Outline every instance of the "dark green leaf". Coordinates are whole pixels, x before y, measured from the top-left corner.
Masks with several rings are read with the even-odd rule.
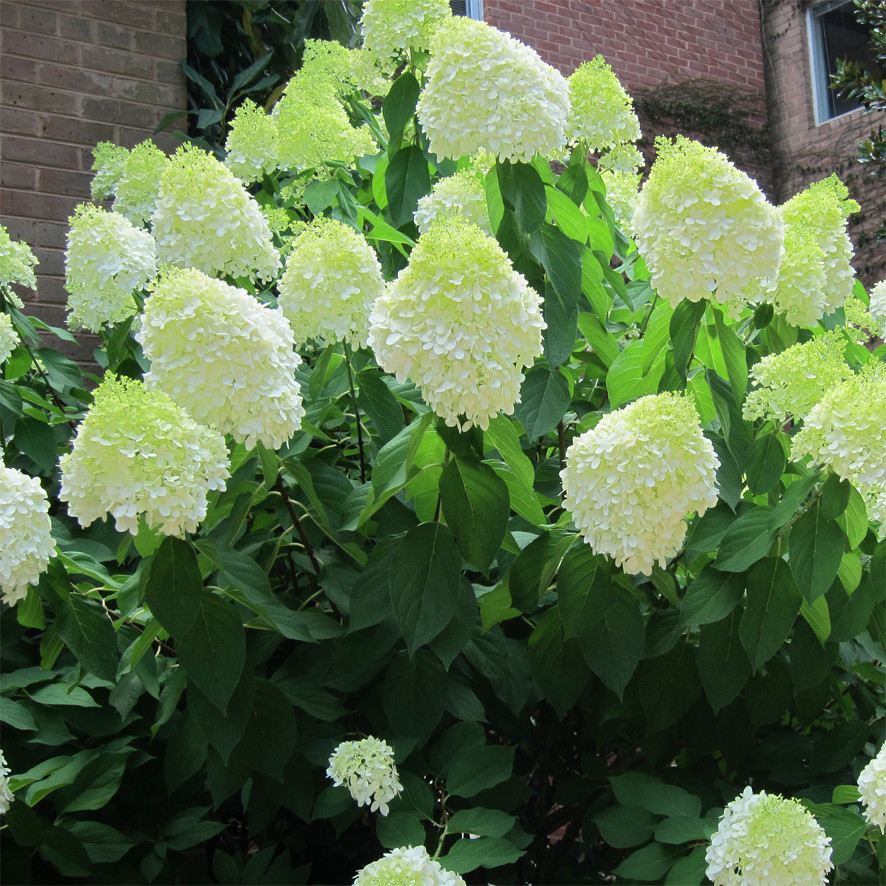
[[[382,112],[389,135],[391,144],[395,150],[399,147],[403,132],[410,119],[414,114],[420,91],[419,84],[411,72],[406,71],[395,80],[384,100]]]
[[[790,648],[790,659],[792,678],[795,690],[800,691],[817,685],[827,677],[836,658],[839,646],[834,643],[822,644],[812,627],[804,620],[798,623],[792,634]]]
[[[780,558],[772,557],[755,564],[749,571],[747,577],[747,607],[740,623],[740,637],[753,667],[757,669],[776,653],[789,634],[800,608],[802,597],[787,564]]]
[[[495,837],[504,837],[517,823],[516,817],[500,810],[480,807],[459,810],[453,814],[448,823],[449,833],[464,833]]]
[[[694,350],[700,324],[705,312],[706,301],[696,301],[682,300],[674,311],[670,321],[670,332],[675,368],[685,383],[687,377],[688,366]]]
[[[567,304],[553,286],[549,282],[545,288],[545,295],[543,303],[543,313],[546,326],[543,333],[543,350],[545,358],[551,366],[559,366],[568,361],[574,346],[577,332],[578,306]]]
[[[790,568],[804,598],[810,603],[825,593],[834,581],[842,559],[845,536],[837,524],[823,516],[820,497],[797,521],[792,527],[788,541],[788,552]]]
[[[198,614],[203,593],[203,582],[195,551],[190,543],[172,536],[164,538],[149,566],[145,583],[145,599],[151,611],[166,631],[176,638],[184,635],[194,622]]]
[[[28,415],[23,415],[16,423],[13,439],[16,447],[23,453],[31,459],[46,473],[52,473],[56,470],[58,461],[58,452],[56,438],[51,426]]]
[[[741,642],[739,631],[742,613],[734,608],[730,615],[713,624],[702,626],[697,663],[702,685],[713,711],[717,713],[725,707],[738,695],[750,674],[751,664]]]
[[[226,714],[222,713],[195,684],[189,685],[187,691],[188,708],[195,721],[199,725],[210,744],[217,750],[226,765],[232,752],[242,737],[251,713],[256,681],[250,668],[244,668],[239,681],[229,701]]]
[[[570,405],[570,397],[569,386],[566,379],[561,373],[546,366],[539,364],[528,370],[522,383],[520,400],[515,409],[515,416],[522,424],[530,441],[536,440],[555,428],[563,418]]]
[[[292,756],[297,737],[297,729],[295,715],[284,694],[274,683],[264,679],[255,679],[251,710],[245,731],[234,753],[237,758],[258,771],[265,773],[282,782],[284,768]]]
[[[384,382],[379,372],[367,369],[357,373],[358,401],[361,407],[369,417],[372,423],[372,429],[385,444],[402,430],[404,422],[403,410],[391,391]]]
[[[559,614],[555,608],[549,608],[539,621],[529,639],[529,657],[532,670],[547,698],[561,717],[576,703],[588,681],[590,674],[583,659],[579,642],[565,640]]]
[[[748,384],[748,371],[745,347],[741,340],[732,327],[724,321],[722,312],[718,309],[714,309],[715,329],[726,367],[728,379],[732,388],[735,399],[736,405],[740,405],[744,400]]]
[[[700,688],[696,667],[689,644],[680,642],[664,655],[643,661],[638,676],[641,705],[646,715],[649,733],[653,733],[665,728],[678,720],[693,704],[698,696]]]
[[[425,830],[420,821],[411,814],[403,812],[392,812],[385,816],[379,816],[376,820],[376,834],[381,845],[387,849],[423,845],[425,838]]]
[[[471,752],[458,755],[447,768],[446,786],[449,793],[460,797],[469,798],[506,780],[512,774],[515,746],[506,747],[499,745],[485,745],[472,748]]]
[[[440,862],[445,869],[460,874],[467,873],[479,867],[493,868],[517,861],[525,852],[509,841],[501,838],[482,836],[474,839],[466,838],[457,840]]]
[[[820,507],[822,515],[828,520],[834,520],[842,514],[848,506],[852,491],[852,485],[847,480],[841,479],[837,473],[831,473],[822,487]]]
[[[560,532],[547,532],[534,540],[522,550],[513,564],[507,578],[509,591],[513,605],[522,611],[528,613],[535,611],[542,597],[548,588],[566,552],[574,542],[574,536]]]
[[[767,555],[775,536],[775,531],[770,525],[771,507],[757,507],[741,515],[727,530],[722,540],[715,564],[717,569],[729,572],[742,572]]]
[[[546,198],[543,181],[538,172],[530,165],[518,162],[513,163],[506,160],[496,165],[500,192],[505,205],[514,212],[524,232],[530,234],[538,229],[544,221],[546,209]]]
[[[389,209],[395,226],[399,227],[412,221],[418,200],[430,191],[431,182],[427,159],[421,149],[413,145],[408,145],[399,150],[391,159],[385,174],[385,185],[389,203]]]
[[[582,652],[588,665],[620,699],[639,662],[643,651],[645,635],[645,625],[637,603],[630,595],[618,588],[613,588],[611,602],[581,645]]]
[[[396,735],[422,737],[430,734],[443,714],[447,695],[446,675],[442,665],[436,657],[424,649],[418,649],[412,658],[402,651],[388,667],[382,686],[383,709]]]
[[[610,569],[606,558],[593,552],[590,546],[583,544],[568,551],[562,562],[557,577],[558,607],[566,639],[586,637],[602,617],[615,592],[609,577]]]
[[[690,584],[680,606],[680,618],[683,625],[694,627],[719,621],[731,613],[742,598],[744,591],[744,575],[739,573],[721,573],[707,565]]]
[[[610,807],[595,815],[593,819],[606,843],[616,849],[629,848],[645,842],[652,834],[657,817],[641,806],[623,805]]]
[[[564,232],[546,222],[530,238],[530,251],[543,267],[555,290],[567,311],[576,310],[581,293],[582,263],[579,244],[569,237]]]
[[[671,866],[683,855],[685,850],[682,846],[668,846],[656,842],[637,850],[629,856],[614,869],[614,873],[629,881],[659,881]]]
[[[765,432],[754,439],[747,456],[746,470],[748,486],[753,493],[758,495],[767,493],[774,489],[784,473],[787,461],[782,441],[782,435],[774,432]]]
[[[612,364],[607,375],[606,382],[610,404],[613,409],[637,398],[650,394],[656,393],[665,368],[664,352],[660,352],[646,373],[643,368],[648,354],[645,341],[637,339],[624,348]]]
[[[84,668],[105,680],[115,682],[118,662],[116,636],[112,623],[104,609],[98,604],[76,593],[72,593],[66,604],[61,604],[58,608],[55,625],[58,634],[75,655]]]

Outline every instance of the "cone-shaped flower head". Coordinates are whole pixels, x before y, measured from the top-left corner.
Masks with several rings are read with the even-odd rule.
[[[639,121],[633,107],[632,100],[603,56],[599,55],[590,61],[582,63],[568,78],[569,92],[571,106],[567,127],[570,142],[585,141],[590,151],[597,152],[609,149],[619,144],[636,142],[641,136]]]
[[[13,324],[10,316],[4,313],[0,313],[0,365],[7,359],[18,345],[18,336]]]
[[[632,144],[615,146],[599,159],[598,168],[606,188],[606,198],[614,213],[617,222],[623,230],[629,232],[632,218],[637,206],[641,179],[639,172],[644,162],[641,152]]]
[[[464,879],[458,875],[443,868],[436,860],[431,858],[423,846],[397,848],[385,854],[380,860],[371,863],[358,872],[353,882],[353,886],[464,886]]]
[[[774,310],[784,314],[789,323],[796,326],[811,325],[844,304],[851,293],[854,281],[854,271],[851,265],[853,250],[846,228],[848,216],[859,210],[859,205],[848,197],[848,190],[835,174],[828,178],[812,184],[781,207],[781,213],[786,226],[785,241],[785,255],[774,298]]]
[[[796,800],[768,794],[764,790],[755,795],[749,786],[744,792],[726,806],[718,827],[706,852],[707,876],[715,886],[822,886],[827,882],[827,872],[832,868],[830,840],[814,817]]]
[[[194,269],[169,269],[160,276],[146,305],[137,338],[152,365],[144,380],[149,387],[161,389],[199,421],[212,425],[252,449],[259,440],[271,450],[280,447],[300,428],[304,410],[295,371],[301,360],[295,351],[292,329],[280,310],[264,306],[244,290],[213,279]]]
[[[145,287],[156,274],[157,266],[154,240],[149,233],[134,226],[128,219],[116,212],[109,212],[92,204],[81,204],[70,219],[65,264],[66,275],[65,286],[69,294],[67,306],[69,311],[68,324],[72,329],[80,327],[97,333],[105,324],[113,325],[137,313],[138,309],[132,291]]]
[[[365,49],[383,59],[399,59],[409,50],[424,50],[428,48],[431,35],[442,22],[453,16],[448,0],[365,0],[360,25]]]
[[[123,175],[129,151],[110,142],[99,142],[93,150],[93,163],[92,168],[95,173],[91,183],[91,195],[93,200],[100,201],[108,199],[115,195],[118,181]]]
[[[157,246],[157,255],[161,262],[196,268],[208,274],[240,277],[256,275],[265,282],[273,280],[280,268],[280,256],[272,244],[269,227],[258,205],[231,171],[213,157],[190,145],[183,145],[169,162],[161,178],[157,205],[152,218],[152,227]]]
[[[346,341],[358,348],[366,345],[369,326],[369,315],[374,302],[382,293],[384,286],[381,268],[374,252],[364,237],[353,228],[336,220],[321,217],[316,219],[294,240],[279,287],[279,306],[292,326],[296,342],[302,343],[311,338],[319,338],[329,341]]]
[[[224,488],[230,467],[224,439],[219,432],[198,423],[162,391],[150,390],[140,381],[107,375],[95,393],[93,403],[79,427],[71,452],[59,459],[62,475],[60,499],[69,503],[69,512],[83,527],[109,513],[115,518],[118,531],[138,532],[139,516],[144,514],[147,525],[167,535],[183,536],[186,531],[195,531],[207,512],[207,491]]]
[[[666,393],[646,396],[602,418],[594,428],[577,437],[567,451],[565,468],[560,472],[565,493],[564,508],[571,513],[575,524],[595,553],[610,554],[626,573],[650,573],[656,561],[664,568],[667,558],[678,553],[686,533],[685,517],[696,511],[700,514],[717,503],[716,470],[720,464],[710,442],[703,435],[694,404],[681,394]]]
[[[391,82],[380,62],[379,56],[362,48],[351,49],[334,40],[309,40],[305,40],[305,45],[301,68],[296,76],[308,89],[311,84],[322,83],[331,84],[337,93],[344,98],[362,90],[374,96],[385,96],[391,86]],[[414,10],[419,4],[412,2],[409,7]]]
[[[858,786],[865,817],[870,824],[880,828],[881,832],[886,833],[886,742],[864,768],[858,777]]]
[[[474,226],[454,217],[438,221],[418,240],[407,266],[377,300],[370,318],[369,342],[381,366],[403,383],[409,376],[421,389],[423,398],[449,426],[459,426],[461,414],[466,417],[467,427],[474,423],[484,429],[499,409],[510,415],[519,397],[523,369],[541,352],[541,332],[544,327],[538,295],[514,269],[496,241]]]
[[[886,279],[874,285],[870,292],[870,299],[869,312],[871,317],[877,328],[877,332],[882,337],[886,332]]]
[[[723,304],[773,287],[782,256],[783,228],[779,211],[768,203],[756,183],[737,168],[722,153],[679,135],[674,142],[661,137],[656,140],[658,155],[640,195],[632,221],[633,235],[651,273],[653,287],[675,307],[684,298],[694,302],[710,297]]]
[[[14,241],[10,237],[6,228],[0,224],[0,286],[7,287],[11,284],[18,284],[34,290],[37,284],[34,268],[38,262],[27,243]],[[14,304],[18,307],[22,307],[22,302],[11,290],[7,290],[6,296],[11,297]]]
[[[5,602],[12,605],[25,597],[29,586],[36,584],[55,552],[55,543],[51,536],[51,526],[48,500],[40,482],[16,469],[0,466],[0,591]]]
[[[761,418],[782,425],[788,418],[803,419],[828,390],[854,374],[844,360],[845,340],[837,331],[813,338],[807,342],[794,345],[782,352],[765,356],[751,369],[751,378],[757,387],[747,397],[742,409],[745,420]]]
[[[569,108],[568,85],[560,73],[542,61],[534,50],[483,22],[455,16],[438,27],[431,40],[432,56],[427,69],[427,83],[418,102],[418,117],[430,143],[430,150],[439,157],[457,158],[487,150],[502,160],[529,162],[537,152],[544,156],[560,151],[566,140],[566,124]]]
[[[331,84],[322,82],[306,84],[297,74],[289,83],[273,112],[277,125],[279,152],[278,163],[281,169],[300,171],[311,169],[322,169],[325,163],[351,163],[355,158],[368,154],[374,154],[378,148],[367,126],[353,127]]]
[[[7,766],[5,757],[0,749],[0,814],[6,813],[10,805],[14,798],[13,794],[8,785],[8,778],[10,770]]]
[[[415,222],[421,234],[426,233],[433,221],[437,218],[448,216],[458,216],[476,225],[489,235],[493,235],[489,218],[484,183],[473,170],[465,169],[438,181],[430,193],[420,198],[414,217]]]
[[[403,790],[394,760],[394,750],[383,740],[371,736],[357,741],[346,741],[338,745],[329,760],[327,775],[336,786],[346,786],[359,806],[371,804],[370,811],[380,811],[384,817],[389,813],[388,804]]]
[[[156,207],[159,183],[170,159],[148,139],[135,147],[126,156],[122,173],[117,182],[115,190],[114,211],[123,215],[136,225],[143,226],[148,223]]]
[[[244,184],[250,184],[261,180],[263,176],[274,172],[277,168],[277,158],[279,150],[276,119],[249,99],[245,99],[236,111],[225,144],[226,155],[225,164]]]
[[[845,320],[844,332],[851,334],[858,343],[865,344],[870,338],[883,337],[886,333],[886,323],[881,323],[872,313],[868,306],[857,295],[852,294],[843,305]],[[871,292],[871,304],[874,304],[874,290]]]

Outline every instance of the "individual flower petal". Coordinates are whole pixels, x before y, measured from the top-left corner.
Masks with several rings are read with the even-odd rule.
[[[302,343],[311,338],[320,338],[329,341],[346,341],[358,348],[366,345],[369,327],[369,314],[376,299],[382,294],[384,283],[380,266],[374,252],[364,237],[353,228],[338,221],[321,217],[316,219],[295,238],[279,287],[279,306],[292,326],[296,341]]]
[[[347,741],[339,744],[329,759],[327,774],[336,786],[346,786],[359,806],[371,804],[370,811],[380,811],[383,816],[388,815],[388,803],[399,795],[403,788],[399,781],[393,750],[385,741],[371,736],[357,741]]]
[[[304,410],[295,371],[301,361],[294,349],[293,331],[280,310],[264,306],[244,290],[213,279],[194,269],[172,269],[161,274],[145,306],[141,327],[136,336],[152,366],[144,379],[149,388],[162,390],[200,422],[214,425],[251,449],[259,441],[272,450],[280,447],[300,428]]]
[[[449,426],[458,426],[463,415],[469,427],[473,423],[485,429],[490,419],[500,410],[510,414],[519,397],[523,369],[541,352],[541,331],[544,327],[538,295],[513,268],[498,243],[474,225],[453,217],[436,221],[418,241],[406,267],[377,300],[370,317],[369,343],[382,367],[403,382],[409,377],[420,387],[425,400]]]
[[[431,858],[423,846],[397,848],[385,854],[381,859],[366,866],[356,874],[352,886],[464,886],[464,880],[458,875],[443,868],[436,860]]]
[[[686,533],[685,516],[697,511],[699,515],[717,503],[716,470],[720,464],[711,444],[703,435],[695,406],[681,394],[666,393],[646,396],[602,418],[596,426],[575,439],[566,454],[566,466],[561,472],[565,496],[564,505],[583,537],[595,552],[612,556],[627,573],[650,573],[655,562],[665,567],[667,558],[678,553]]]
[[[408,51],[427,49],[431,35],[440,24],[453,16],[448,0],[365,0],[360,25],[365,50],[383,59],[400,59]]]
[[[6,228],[0,224],[0,286],[7,287],[11,284],[18,284],[31,289],[36,289],[37,283],[33,268],[39,263],[27,243],[13,241],[10,237]],[[22,302],[11,290],[7,290],[6,296],[11,298],[16,307],[22,307]]]
[[[502,160],[529,162],[536,153],[546,156],[559,151],[566,143],[566,122],[569,109],[568,86],[560,73],[542,61],[534,50],[483,22],[456,16],[440,24],[431,40],[431,57],[427,71],[427,83],[420,96],[417,111],[422,127],[428,137],[431,151],[439,157],[457,158],[487,150]]]
[[[813,816],[796,800],[768,794],[764,790],[755,795],[750,787],[746,787],[743,793],[726,806],[717,829],[706,852],[707,876],[716,886],[825,886],[828,872],[832,868],[830,839]]]
[[[774,286],[782,256],[783,227],[779,211],[768,203],[756,183],[730,163],[725,155],[679,135],[674,142],[662,137],[656,140],[659,154],[640,193],[631,229],[652,276],[651,282],[659,294],[675,306],[684,300],[714,299],[721,304],[758,296]]]
[[[104,325],[113,325],[137,313],[138,307],[133,297],[134,290],[144,288],[156,273],[155,243],[150,234],[136,227],[123,216],[91,204],[80,204],[69,221],[70,225],[65,256],[66,288],[69,294],[67,306],[69,311],[68,324],[72,329],[81,327],[97,333]]]
[[[595,152],[606,150],[618,145],[637,141],[641,136],[639,123],[632,100],[603,56],[599,55],[590,61],[582,63],[568,78],[570,102],[571,106],[567,127],[570,142],[585,141],[589,150]]]
[[[0,313],[0,364],[7,360],[19,343],[18,335],[13,324],[10,316],[4,313]]]
[[[5,603],[12,605],[25,598],[29,586],[36,584],[55,552],[55,543],[52,538],[48,499],[39,481],[16,469],[0,466],[0,592]]]
[[[863,769],[858,778],[858,786],[865,818],[872,825],[880,828],[881,832],[886,833],[886,743],[884,743],[878,752]]]
[[[256,275],[267,283],[275,278],[280,266],[280,256],[272,244],[270,229],[258,205],[231,171],[212,156],[190,145],[183,145],[169,162],[162,176],[156,207],[152,217],[152,228],[157,246],[157,255],[160,262],[195,268],[211,275],[228,275],[235,278]]]
[[[142,382],[108,374],[94,394],[94,401],[79,427],[71,451],[60,459],[62,478],[60,500],[68,502],[68,511],[84,527],[110,512],[119,531],[138,532],[140,515],[144,515],[148,527],[157,527],[163,534],[180,536],[195,531],[207,512],[207,492],[224,488],[230,470],[224,438],[215,430],[201,425],[162,391],[149,391]]]
[[[413,218],[421,234],[426,233],[433,221],[437,218],[447,216],[458,216],[482,229],[487,234],[492,235],[484,184],[474,171],[466,168],[438,181],[430,193],[420,198]]]

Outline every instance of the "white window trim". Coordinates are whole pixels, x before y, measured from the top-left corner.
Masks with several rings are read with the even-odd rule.
[[[476,20],[483,21],[483,0],[466,0],[466,17]]]

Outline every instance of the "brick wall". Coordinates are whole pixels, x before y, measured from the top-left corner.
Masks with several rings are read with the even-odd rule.
[[[185,0],[1,0],[0,13],[0,218],[13,238],[27,241],[38,257],[38,293],[23,292],[34,314],[55,325],[64,325],[64,254],[67,220],[78,203],[89,200],[93,146],[104,139],[130,148],[151,135],[165,113],[186,108],[186,83],[178,61],[186,55]],[[177,142],[162,134],[154,139],[160,147],[170,151]]]
[[[815,119],[805,7],[794,0],[763,0],[765,53],[769,83],[769,113],[772,138],[774,178],[778,185],[777,200],[784,201],[811,182],[835,173],[848,185],[852,197],[861,204],[861,212],[851,220],[850,233],[856,246],[856,267],[863,282],[868,285],[886,277],[886,243],[874,241],[871,233],[886,220],[886,190],[881,179],[869,174],[865,166],[857,162],[857,148],[859,141],[875,128],[874,117],[858,110],[817,125]]]

